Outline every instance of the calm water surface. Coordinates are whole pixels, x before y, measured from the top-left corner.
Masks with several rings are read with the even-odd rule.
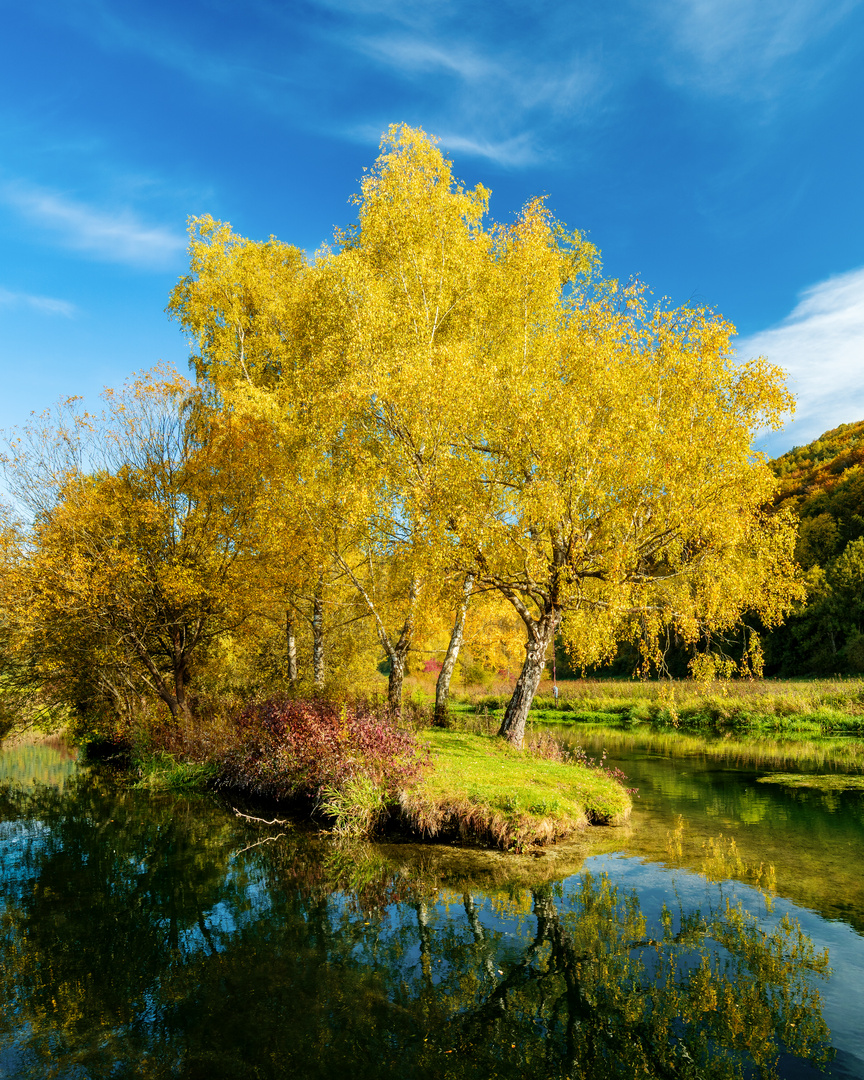
[[[0,754],[0,1077],[43,1078],[512,1077],[757,1076],[753,1061],[785,1078],[864,1076],[864,793],[758,783],[772,771],[831,772],[849,767],[848,759],[770,763],[633,745],[621,736],[603,731],[587,748],[619,764],[641,791],[631,823],[535,858],[393,843],[340,847],[311,827],[244,822],[218,797],[185,798],[139,791],[108,768],[81,764],[61,745],[20,746]]]

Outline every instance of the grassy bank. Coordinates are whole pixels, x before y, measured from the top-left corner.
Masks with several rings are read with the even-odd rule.
[[[493,736],[449,730],[429,730],[422,737],[430,749],[433,767],[416,786],[400,797],[401,819],[421,836],[431,838],[460,838],[518,850],[530,844],[548,844],[572,835],[589,824],[614,824],[623,822],[630,815],[630,797],[622,785],[599,768],[543,757],[529,748],[519,752]]]
[[[131,750],[135,787],[188,793],[208,786],[242,794],[322,820],[341,836],[381,835],[395,830],[421,838],[480,844],[510,850],[549,844],[577,833],[587,825],[624,821],[630,810],[630,795],[613,773],[562,747],[548,736],[521,751],[488,734],[422,727],[410,731],[393,724],[385,712],[368,705],[277,699],[252,706],[239,715],[183,727],[173,726],[138,733]]]
[[[604,681],[585,679],[560,683],[558,703],[551,694],[551,684],[543,684],[531,707],[531,720],[567,724],[591,723],[623,726],[648,725],[698,731],[827,734],[864,732],[864,681],[857,679],[806,681],[745,680],[714,683],[706,686],[684,681],[654,682]],[[500,717],[509,699],[509,691],[491,694],[461,694],[454,704],[455,714]]]

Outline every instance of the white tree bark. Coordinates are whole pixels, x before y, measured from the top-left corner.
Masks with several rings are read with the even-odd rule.
[[[436,695],[434,715],[434,725],[445,727],[450,684],[463,640],[464,626],[474,582],[474,575],[469,572],[464,581],[462,598],[458,608],[446,655],[436,685]]]
[[[543,674],[548,648],[553,641],[560,622],[560,613],[553,609],[544,613],[540,619],[535,620],[523,615],[529,635],[526,645],[526,656],[523,667],[506,710],[498,735],[505,738],[518,748],[522,747],[529,710]]]
[[[294,614],[292,610],[286,609],[286,633],[287,645],[288,677],[291,683],[296,683],[298,676],[297,653],[296,649],[295,620]]]
[[[325,681],[324,624],[323,577],[323,573],[318,581],[313,600],[313,612],[311,624],[313,639],[313,675],[314,683],[317,688],[323,688]]]

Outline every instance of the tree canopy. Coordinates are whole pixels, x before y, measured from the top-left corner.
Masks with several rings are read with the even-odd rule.
[[[390,706],[398,711],[409,658],[439,656],[448,680],[466,627],[510,659],[522,648],[521,672],[500,732],[518,745],[551,642],[560,634],[578,666],[610,657],[621,640],[638,645],[644,664],[661,666],[669,636],[700,646],[702,670],[711,665],[713,635],[733,629],[747,611],[773,626],[801,593],[792,553],[795,537],[791,514],[766,512],[776,481],[763,459],[749,449],[755,431],[778,423],[792,403],[781,372],[762,360],[738,362],[731,344],[734,327],[710,309],[653,302],[644,286],[604,278],[596,248],[535,198],[509,225],[489,220],[487,189],[461,186],[434,140],[418,129],[394,125],[354,199],[358,219],[312,257],[274,239],[251,242],[207,216],[190,222],[190,269],[172,293],[168,310],[190,337],[197,386],[175,384],[159,439],[114,406],[114,457],[94,467],[79,459],[58,470],[45,456],[10,455],[10,468],[45,496],[22,547],[29,649],[55,615],[61,640],[51,671],[76,634],[126,665],[135,692],[155,693],[176,717],[188,710],[186,686],[195,676],[189,653],[245,656],[255,669],[281,633],[295,652],[295,615],[312,628],[315,681],[319,685],[353,664],[387,662]],[[758,671],[760,653],[754,639],[741,663]],[[342,637],[334,652],[324,641],[338,629]],[[281,672],[296,681],[296,657]]]

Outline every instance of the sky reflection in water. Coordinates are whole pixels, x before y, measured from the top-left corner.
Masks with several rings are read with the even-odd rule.
[[[599,831],[582,872],[556,882],[562,864],[549,857],[533,860],[482,859],[405,844],[342,849],[302,826],[278,842],[241,850],[264,836],[239,823],[217,799],[176,799],[132,790],[103,769],[80,768],[43,754],[43,785],[31,754],[26,770],[14,750],[2,762],[13,781],[0,787],[2,999],[8,1003],[0,1022],[0,1077],[147,1077],[440,1076],[633,1076],[640,1067],[689,1075],[688,1057],[703,1062],[701,1075],[729,1075],[737,1057],[715,1050],[751,1038],[753,1052],[770,1060],[775,1032],[807,1052],[819,1052],[821,1016],[807,994],[819,989],[836,1054],[832,1075],[864,1077],[864,1047],[856,1020],[863,1003],[864,940],[850,926],[818,915],[823,894],[788,896],[780,882],[791,871],[778,859],[778,896],[769,914],[760,891],[740,882],[711,883],[697,873],[703,839],[728,827],[749,867],[765,830],[773,835],[765,847],[808,848],[813,862],[840,849],[861,841],[861,815],[832,812],[781,790],[758,792],[775,809],[744,825],[748,779],[723,768],[712,780],[687,762],[675,783],[645,760],[635,828]],[[702,810],[690,809],[678,855],[669,847],[678,804],[703,788]],[[806,1062],[783,1056],[778,1071],[784,1078],[817,1075]],[[827,945],[833,973],[827,982],[808,972]],[[811,943],[783,930],[786,914],[797,919]],[[768,964],[772,943],[780,959]]]

